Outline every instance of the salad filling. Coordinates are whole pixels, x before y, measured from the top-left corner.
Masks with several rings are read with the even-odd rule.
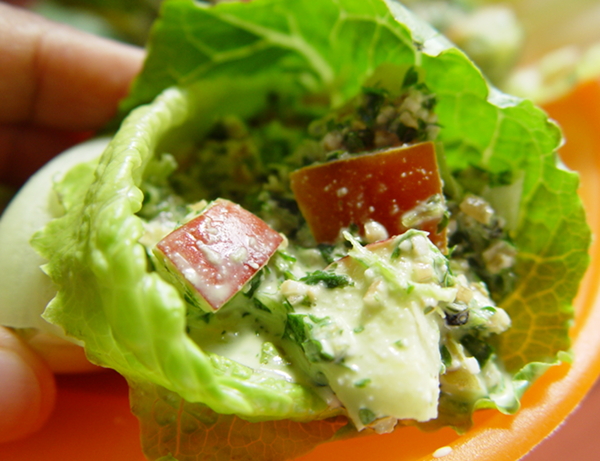
[[[492,346],[492,338],[510,328],[510,317],[494,302],[481,274],[507,279],[513,278],[514,250],[493,208],[482,198],[468,193],[456,207],[444,196],[433,143],[437,132],[434,96],[419,79],[416,68],[408,68],[398,95],[380,87],[368,87],[341,109],[299,128],[296,120],[287,121],[273,100],[269,112],[247,122],[230,115],[219,119],[192,151],[177,166],[177,154],[163,154],[172,167],[168,176],[149,177],[143,191],[148,198],[140,212],[146,232],[141,238],[152,266],[161,269],[188,301],[187,327],[190,336],[204,351],[232,359],[256,376],[268,376],[308,386],[328,404],[327,414],[345,413],[359,431],[368,426],[378,432],[392,431],[398,420],[424,422],[436,419],[441,398],[469,408],[494,394],[515,393]],[[286,239],[263,254],[266,265],[240,259],[234,265],[234,255],[248,255],[251,244],[222,243],[230,232],[259,246],[276,230]],[[224,198],[241,201],[256,218],[271,226],[258,232],[232,220],[238,212],[223,208]],[[221,287],[226,287],[225,302],[211,302]],[[456,243],[448,249],[446,227],[452,224],[449,240]],[[323,181],[317,171],[334,168]],[[252,274],[239,283],[244,266]],[[215,200],[186,205],[186,200]],[[228,219],[215,216],[222,208]],[[395,164],[387,160],[390,155],[399,157]],[[518,406],[515,397],[507,409]],[[179,196],[176,190],[185,190],[186,197]],[[492,296],[503,298],[500,290]]]

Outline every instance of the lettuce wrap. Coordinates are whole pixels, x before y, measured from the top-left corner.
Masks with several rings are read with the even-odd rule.
[[[548,367],[570,359],[568,330],[573,318],[572,302],[588,262],[589,231],[577,192],[578,176],[562,167],[555,153],[561,142],[560,129],[529,101],[505,95],[494,89],[464,53],[393,0],[258,0],[212,6],[189,0],[167,0],[153,28],[144,67],[121,107],[122,121],[99,158],[72,168],[53,188],[60,205],[49,223],[32,237],[31,244],[46,261],[43,268],[57,290],[42,317],[82,345],[92,363],[119,371],[130,383],[132,411],[140,418],[144,450],[149,459],[293,459],[323,442],[415,425],[429,431],[444,426],[468,431],[473,411],[489,407],[509,414],[518,410],[520,396]],[[417,91],[436,115],[424,129],[435,148],[444,188],[444,217],[462,230],[458,215],[466,197],[477,197],[493,212],[495,239],[515,250],[502,255],[511,261],[493,271],[480,267],[480,258],[483,224],[458,243],[451,228],[449,250],[436,248],[417,230],[385,240],[391,247],[367,245],[350,227],[339,242],[324,247],[313,240],[290,192],[287,177],[296,169],[323,159],[314,135],[339,124],[350,103],[362,116],[370,107],[355,102],[379,100],[395,92]],[[189,220],[190,206],[222,197],[241,204],[287,238],[288,247],[281,247],[254,279],[217,313],[202,312],[163,272],[152,248],[168,229],[176,228]],[[434,341],[417,338],[418,349],[432,356],[435,396],[427,411],[387,413],[355,403],[354,395],[371,386],[371,377],[356,379],[348,390],[337,377],[354,372],[352,358],[321,333],[338,326],[339,292],[365,300],[361,282],[375,272],[387,287],[385,322],[393,323],[404,306],[395,293],[402,289],[412,306],[433,297],[434,303],[407,316],[407,337],[420,328],[434,335]],[[391,262],[406,249],[422,247],[440,279],[434,286],[409,282]],[[482,286],[482,296],[470,306],[468,319],[448,310],[462,287]],[[406,351],[403,364],[413,367],[395,380],[413,393],[425,385],[417,358]],[[316,296],[311,305],[293,301],[289,290],[300,287]],[[391,362],[366,359],[366,366],[388,370]],[[398,350],[407,350],[402,338],[393,338]],[[259,351],[246,361],[239,350]],[[363,331],[356,327],[349,334],[358,337]]]

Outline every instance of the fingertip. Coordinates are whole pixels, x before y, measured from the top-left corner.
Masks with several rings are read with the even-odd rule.
[[[43,360],[38,357],[17,337],[6,329],[0,328],[0,415],[0,443],[22,438],[34,432],[42,427],[48,419],[53,410],[56,396],[56,388],[53,374]]]
[[[27,338],[27,343],[31,349],[37,353],[39,357],[43,359],[52,372],[56,374],[66,374],[95,372],[104,370],[105,369],[93,364],[88,360],[83,347],[70,342],[66,340],[47,333],[38,332],[37,334]]]

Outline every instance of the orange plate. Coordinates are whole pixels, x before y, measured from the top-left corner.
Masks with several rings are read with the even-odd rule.
[[[600,248],[597,241],[592,246],[593,261],[576,300],[577,321],[573,330],[575,360],[572,366],[564,365],[551,369],[525,394],[522,410],[515,416],[505,416],[493,411],[484,411],[477,414],[475,427],[467,435],[460,437],[448,428],[432,434],[425,434],[413,428],[404,428],[390,435],[374,436],[323,445],[298,461],[348,461],[372,459],[379,461],[435,460],[433,453],[439,448],[449,446],[453,450],[441,459],[445,461],[483,460],[487,461],[518,460],[547,436],[571,413],[593,385],[600,372],[600,291],[598,285],[600,266]],[[43,461],[142,461],[136,420],[129,411],[126,384],[121,377],[111,372],[97,374],[58,377],[58,405],[47,426],[29,438],[0,446],[0,460]],[[562,152],[564,161],[572,168],[581,172],[581,194],[588,212],[588,219],[595,235],[600,234],[600,121],[600,81],[580,85],[572,94],[545,107],[549,113],[563,126],[568,142]],[[594,398],[588,405],[600,401]]]

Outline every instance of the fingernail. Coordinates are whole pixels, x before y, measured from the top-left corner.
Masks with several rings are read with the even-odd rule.
[[[39,380],[33,370],[18,354],[11,350],[0,350],[0,442],[16,439],[32,431],[38,423],[40,417],[42,393]]]

